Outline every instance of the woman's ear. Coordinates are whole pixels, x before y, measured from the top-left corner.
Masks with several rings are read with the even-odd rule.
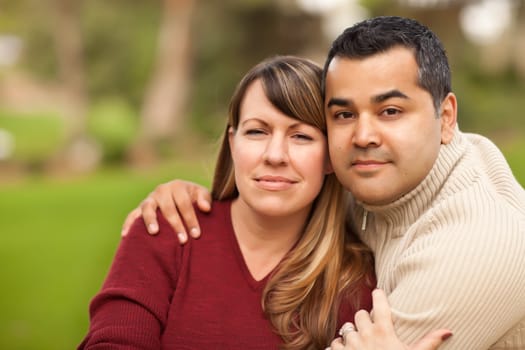
[[[229,126],[228,129],[228,138],[230,149],[232,149],[233,143],[233,139],[235,132],[234,128],[231,126]]]
[[[327,155],[324,166],[324,171],[325,175],[326,175],[330,174],[334,172],[333,167],[331,163],[330,159]]]
[[[450,143],[453,137],[457,122],[457,101],[456,96],[452,93],[448,93],[447,95],[441,104],[440,113],[439,117],[441,121],[441,143],[446,144]]]

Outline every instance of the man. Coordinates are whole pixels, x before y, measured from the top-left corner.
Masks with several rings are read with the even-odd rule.
[[[413,20],[397,17],[379,17],[361,22],[345,30],[334,42],[328,54],[323,75],[325,108],[331,161],[337,177],[353,196],[354,202],[351,218],[360,229],[361,238],[375,253],[378,287],[386,291],[392,310],[397,334],[405,343],[411,343],[433,329],[447,327],[455,334],[442,349],[525,349],[525,208],[525,192],[515,179],[504,158],[494,144],[482,136],[460,132],[456,125],[457,103],[451,88],[448,60],[439,40],[430,30]],[[187,239],[173,202],[196,237],[199,232],[191,208],[191,199],[206,206],[202,187],[178,181],[158,188],[142,206],[146,223],[154,223],[154,209],[159,205],[183,240]],[[357,329],[369,316],[362,313],[356,320]]]

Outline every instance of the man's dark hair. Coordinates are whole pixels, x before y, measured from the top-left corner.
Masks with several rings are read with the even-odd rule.
[[[384,52],[396,46],[402,46],[413,50],[418,67],[418,84],[431,94],[436,113],[438,113],[441,103],[445,97],[451,90],[451,77],[449,63],[441,41],[429,28],[412,19],[393,16],[381,16],[362,21],[348,28],[334,40],[328,54],[324,67],[322,79],[323,95],[325,91],[327,69],[333,58],[338,57],[353,59],[360,59]]]

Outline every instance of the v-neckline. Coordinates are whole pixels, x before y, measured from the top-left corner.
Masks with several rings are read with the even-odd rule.
[[[255,279],[249,269],[243,254],[233,226],[231,206],[234,201],[229,201],[229,208],[227,218],[226,218],[229,229],[229,234],[231,246],[233,250],[240,269],[246,281],[250,287],[254,290],[258,290],[263,289],[267,282],[267,281],[272,274],[280,263],[276,265],[273,269],[260,280]]]

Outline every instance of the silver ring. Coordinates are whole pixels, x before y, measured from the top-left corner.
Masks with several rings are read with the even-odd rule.
[[[339,331],[339,335],[343,338],[345,338],[345,335],[348,333],[352,332],[356,332],[356,329],[353,323],[349,322],[347,322],[343,324]]]

